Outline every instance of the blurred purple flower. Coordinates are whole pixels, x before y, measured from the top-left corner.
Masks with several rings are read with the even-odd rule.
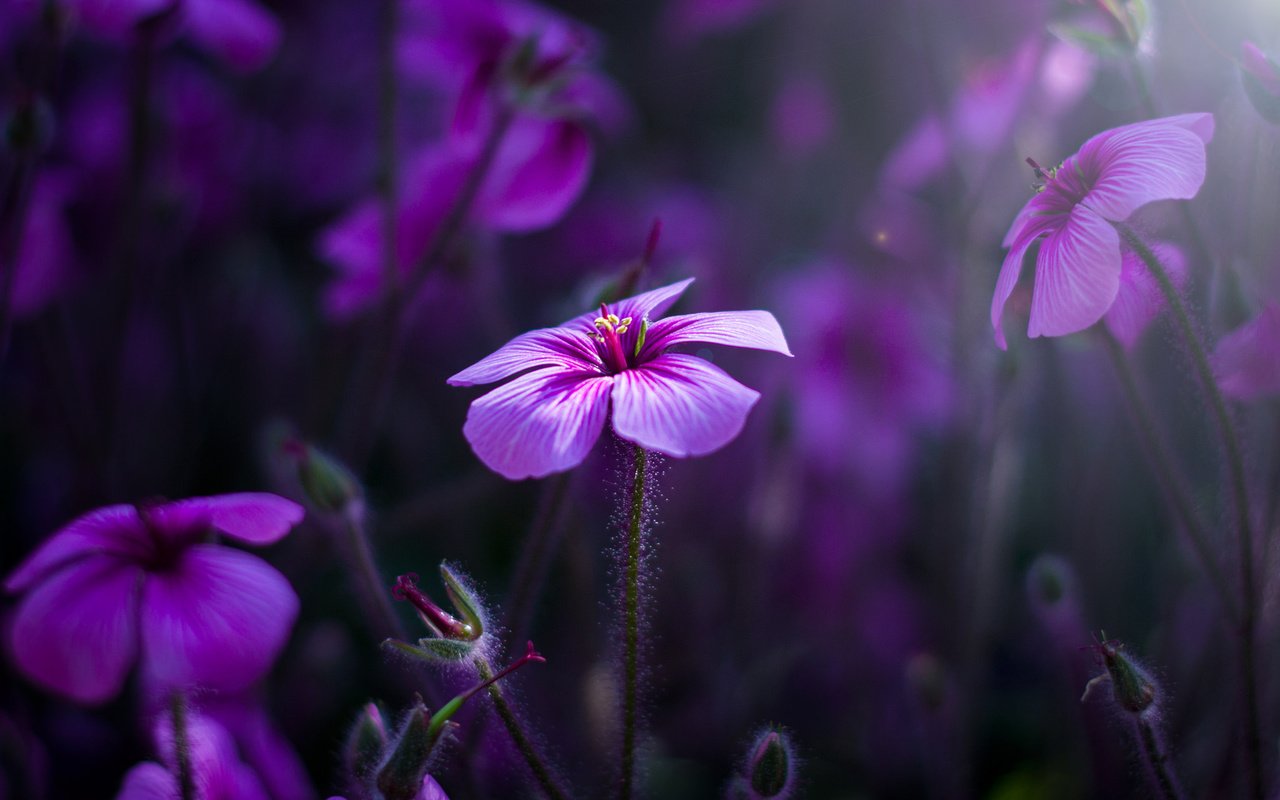
[[[38,314],[65,290],[73,276],[75,254],[64,213],[72,192],[73,181],[67,173],[45,172],[38,177],[33,188],[20,250],[17,256],[12,288],[11,307],[16,318],[21,319]]]
[[[1280,97],[1280,65],[1278,65],[1251,41],[1243,41],[1242,46],[1242,69],[1254,78],[1271,94]]]
[[[808,156],[831,140],[837,124],[835,104],[827,88],[821,80],[813,76],[794,76],[785,82],[774,98],[771,110],[771,124],[773,136],[787,154],[799,157]]]
[[[718,344],[791,354],[775,318],[766,311],[713,312],[676,316],[658,320],[692,282],[692,278],[602,307],[600,313],[587,313],[557,326],[524,333],[477,363],[448,379],[452,386],[473,386],[520,376],[476,400],[471,405],[463,431],[478,457],[488,466],[509,479],[538,477],[572,468],[583,460],[601,433],[611,404],[615,434],[639,446],[675,457],[703,455],[723,447],[737,435],[760,394],[738,383],[713,364],[691,355],[668,352],[674,346],[686,344]]]
[[[1097,322],[1113,304],[1119,291],[1122,262],[1119,234],[1112,223],[1124,221],[1142,206],[1157,200],[1194,198],[1204,180],[1206,168],[1205,146],[1212,138],[1215,123],[1212,114],[1200,113],[1163,118],[1123,126],[1095,135],[1056,169],[1036,169],[1044,185],[1017,215],[1003,243],[1010,249],[1000,270],[991,307],[991,321],[999,348],[1008,347],[1001,325],[1004,307],[1017,282],[1026,252],[1040,241],[1027,336],[1064,335],[1082,330]]]
[[[1120,281],[1115,300],[1104,316],[1104,321],[1111,332],[1126,348],[1132,348],[1144,331],[1166,305],[1167,301],[1157,281],[1137,254],[1125,249],[1122,254]],[[1168,243],[1152,243],[1151,248],[1178,289],[1185,285],[1188,274],[1186,260],[1180,249]]]
[[[431,775],[425,775],[422,787],[418,794],[414,796],[414,800],[450,800],[444,791]],[[334,796],[327,799],[330,800],[346,800],[346,798],[339,796]]]
[[[198,713],[189,713],[187,717],[186,734],[190,765],[196,800],[272,800],[255,772],[240,760],[229,734],[218,724]],[[144,762],[134,767],[126,774],[116,800],[180,800],[183,796],[179,780],[179,766],[171,716],[164,714],[156,719],[154,734],[161,762]]]
[[[682,42],[690,42],[708,34],[729,31],[746,24],[776,4],[776,0],[669,0],[664,17],[664,26],[672,39]]]
[[[303,518],[302,506],[265,492],[196,498],[150,505],[119,505],[102,508],[77,518],[52,536],[7,577],[4,586],[9,593],[25,593],[10,630],[10,646],[15,663],[32,680],[81,702],[98,702],[116,695],[140,650],[146,679],[156,688],[198,686],[227,690],[239,689],[258,679],[271,665],[283,645],[298,611],[298,599],[284,576],[255,556],[208,541],[213,533],[255,545],[275,543]]]
[[[129,35],[137,24],[149,18],[158,17],[174,7],[176,28],[186,33],[200,46],[237,70],[247,72],[262,68],[276,52],[282,35],[278,21],[273,14],[251,0],[65,0],[87,30],[114,40]]]
[[[1264,396],[1280,394],[1280,303],[1269,302],[1257,317],[1224,337],[1219,342],[1212,356],[1214,369],[1224,393],[1240,400],[1253,400]]]

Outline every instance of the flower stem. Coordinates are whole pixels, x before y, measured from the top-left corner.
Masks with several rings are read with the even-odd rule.
[[[627,550],[625,574],[624,633],[623,740],[622,744],[619,798],[629,800],[633,794],[636,743],[640,610],[639,586],[640,564],[642,556],[643,514],[647,453],[641,446],[635,446],[633,484],[630,501],[630,513],[626,544]]]
[[[537,781],[544,794],[553,800],[565,800],[568,796],[558,784],[554,775],[539,753],[523,727],[500,687],[496,682],[487,686],[487,691],[510,737]],[[478,656],[473,663],[481,680],[486,682],[494,679],[494,669],[486,656]]]
[[[1182,525],[1203,570],[1212,583],[1231,622],[1238,622],[1239,614],[1234,597],[1209,544],[1207,533],[1194,507],[1185,479],[1176,469],[1170,448],[1158,429],[1155,416],[1140,388],[1135,374],[1121,345],[1105,327],[1099,325],[1098,330],[1110,357],[1152,469]]]
[[[1163,800],[1181,800],[1184,796],[1172,771],[1169,757],[1161,742],[1161,738],[1148,719],[1140,716],[1135,721],[1144,762],[1155,785],[1157,796]]]
[[[181,800],[196,800],[196,794],[192,765],[187,720],[188,709],[185,697],[180,690],[175,690],[172,694],[170,702],[170,710],[172,722],[175,761],[177,769]]]
[[[1123,223],[1113,223],[1125,241],[1139,256],[1157,281],[1171,308],[1205,395],[1207,405],[1215,421],[1226,453],[1227,465],[1236,514],[1242,603],[1237,622],[1240,635],[1242,681],[1245,721],[1246,764],[1251,798],[1263,799],[1260,728],[1257,706],[1257,680],[1255,667],[1257,594],[1253,564],[1253,549],[1250,510],[1242,449],[1224,398],[1214,375],[1207,355],[1178,292],[1156,255],[1129,226]]]

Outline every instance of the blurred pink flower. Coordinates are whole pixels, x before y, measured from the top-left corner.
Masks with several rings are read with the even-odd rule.
[[[148,505],[117,505],[99,509],[73,520],[32,553],[3,583],[7,592],[24,594],[8,634],[14,663],[33,681],[87,704],[117,695],[131,666],[140,656],[147,679],[154,688],[198,686],[227,690],[243,688],[262,676],[278,656],[298,613],[298,600],[286,578],[258,557],[208,541],[216,533],[256,546],[276,542],[303,518],[302,506],[272,494],[249,493],[196,498]]]
[[[522,334],[482,360],[447,380],[453,386],[470,386],[517,378],[472,402],[463,431],[479,459],[509,480],[543,476],[579,465],[601,433],[611,407],[616,435],[645,448],[676,457],[703,455],[719,449],[736,437],[760,394],[744,386],[703,358],[668,351],[683,344],[717,344],[791,354],[774,316],[762,310],[689,314],[659,319],[693,280],[689,279],[620,301],[553,327]]]
[[[1122,257],[1119,234],[1112,223],[1126,221],[1135,211],[1152,201],[1195,197],[1205,178],[1207,145],[1214,131],[1213,115],[1201,112],[1125,125],[1094,136],[1056,169],[1036,169],[1045,185],[1019,212],[1003,242],[1010,249],[999,272],[990,315],[998,347],[1008,347],[1001,325],[1005,305],[1018,280],[1024,257],[1033,244],[1040,243],[1028,330],[1029,337],[1065,335],[1085,329],[1101,319],[1115,301],[1121,285]]]
[[[1132,348],[1149,325],[1166,305],[1167,300],[1157,281],[1137,254],[1125,249],[1122,254],[1120,282],[1115,300],[1104,316],[1104,321],[1111,332],[1126,348]],[[1185,285],[1188,275],[1186,260],[1181,250],[1174,245],[1158,242],[1150,246],[1176,287],[1180,289]]]
[[[1269,302],[1257,317],[1224,337],[1219,342],[1212,356],[1213,366],[1224,393],[1240,400],[1252,400],[1266,396],[1280,394],[1280,303]]]
[[[229,734],[219,725],[201,714],[189,712],[187,716],[186,735],[192,781],[196,800],[273,800],[249,765],[241,762]],[[179,778],[179,766],[171,715],[163,714],[157,718],[153,731],[161,762],[144,762],[133,767],[126,775],[116,800],[181,800],[182,794]]]
[[[1256,79],[1271,95],[1280,96],[1280,65],[1278,65],[1251,41],[1243,41],[1242,46],[1242,66],[1245,71]]]
[[[425,775],[422,787],[418,794],[414,798],[414,800],[450,800],[444,791],[431,775]],[[346,800],[346,798],[339,796],[334,796],[327,799],[330,800]]]

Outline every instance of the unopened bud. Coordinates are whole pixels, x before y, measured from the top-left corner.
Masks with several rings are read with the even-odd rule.
[[[439,740],[440,734],[432,731],[431,718],[419,697],[406,715],[391,753],[377,773],[376,786],[386,800],[413,800],[421,789],[427,772],[432,751]]]
[[[1241,78],[1246,95],[1254,107],[1263,118],[1272,123],[1280,124],[1280,65],[1252,42],[1246,40],[1242,45]]]
[[[453,605],[469,628],[471,639],[477,639],[484,634],[485,627],[483,607],[470,583],[451,565],[446,562],[442,562],[439,569],[448,596]]]
[[[775,726],[769,726],[758,733],[748,752],[743,775],[736,778],[728,787],[727,796],[736,800],[763,800],[767,798],[774,800],[784,800],[793,794],[795,781],[795,762],[793,748],[786,732]]]
[[[1091,647],[1106,671],[1089,682],[1081,699],[1085,701],[1104,683],[1110,683],[1115,702],[1126,712],[1137,715],[1145,712],[1155,704],[1158,690],[1154,680],[1147,671],[1125,652],[1123,643],[1115,640],[1105,640]]]
[[[380,706],[374,702],[369,702],[364,707],[348,734],[344,749],[343,761],[351,781],[357,786],[364,786],[370,783],[385,754],[389,740],[389,736]]]
[[[296,460],[299,480],[309,502],[317,509],[324,512],[336,513],[345,511],[354,503],[362,499],[363,493],[359,483],[353,474],[335,458],[307,443],[292,439],[285,443],[285,451]]]

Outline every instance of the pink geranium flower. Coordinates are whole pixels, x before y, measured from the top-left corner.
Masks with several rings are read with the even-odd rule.
[[[1043,169],[1032,163],[1044,185],[1019,213],[1003,242],[1009,250],[1000,271],[991,307],[991,321],[999,348],[1008,347],[1001,326],[1004,307],[1016,284],[1026,252],[1039,241],[1028,331],[1030,337],[1064,335],[1085,329],[1100,320],[1116,299],[1121,283],[1122,259],[1120,236],[1114,224],[1128,219],[1136,210],[1155,200],[1194,198],[1204,180],[1206,169],[1205,145],[1213,138],[1214,120],[1210,113],[1196,113],[1158,119],[1112,129],[1094,136],[1056,169]]]
[[[4,581],[6,592],[24,594],[10,629],[9,645],[17,666],[34,681],[82,702],[100,702],[118,693],[132,664],[140,657],[148,679],[155,688],[197,686],[234,691],[260,678],[277,657],[298,612],[298,599],[285,577],[259,558],[211,541],[216,533],[256,546],[276,542],[304,517],[302,506],[271,494],[234,494],[147,505],[117,505],[95,510],[69,523],[41,546]]]
[[[1127,249],[1123,251],[1119,288],[1115,300],[1104,316],[1103,321],[1114,336],[1127,348],[1132,348],[1149,325],[1167,305],[1167,300],[1156,279],[1138,255]],[[1186,260],[1181,250],[1169,243],[1156,242],[1149,245],[1177,288],[1183,288],[1188,277]]]
[[[1214,369],[1224,393],[1239,400],[1253,400],[1264,396],[1280,394],[1280,303],[1272,302],[1254,319],[1222,338],[1216,347],[1212,358]]]
[[[487,466],[510,479],[540,477],[579,465],[601,433],[611,407],[614,433],[644,448],[676,457],[703,455],[723,447],[739,433],[759,395],[702,358],[668,351],[679,344],[718,344],[791,354],[779,325],[770,313],[758,310],[691,314],[658,319],[693,280],[689,279],[602,307],[557,326],[523,333],[486,358],[448,379],[455,387],[485,384],[520,376],[472,402],[463,431],[477,455]]]

